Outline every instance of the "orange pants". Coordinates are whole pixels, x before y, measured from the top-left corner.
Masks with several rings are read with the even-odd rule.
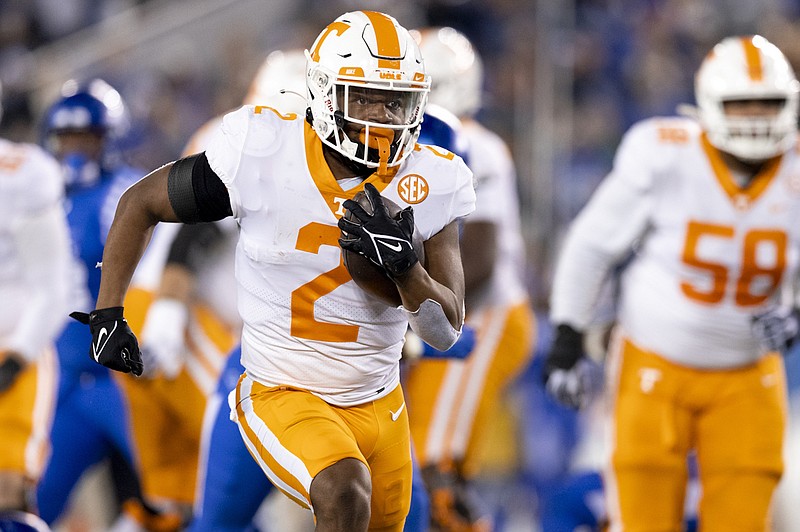
[[[54,348],[47,348],[40,356],[36,362],[24,368],[11,387],[0,394],[0,470],[18,472],[33,481],[38,480],[42,473],[49,454],[49,440],[54,412],[58,382],[58,366]],[[4,355],[0,352],[0,362]]]
[[[483,436],[481,430],[497,412],[499,399],[505,387],[525,369],[533,353],[535,319],[528,303],[505,307],[501,306],[484,309],[468,316],[468,321],[476,330],[476,346],[466,360],[422,359],[410,368],[404,386],[408,399],[412,435],[418,460],[421,466],[456,460],[462,463],[461,473],[471,477],[477,473],[481,459]]]
[[[235,409],[240,431],[248,449],[272,483],[292,500],[304,507],[311,508],[309,492],[313,478],[322,470],[345,458],[355,458],[368,466],[372,480],[371,528],[397,527],[401,529],[410,506],[412,468],[408,419],[402,390],[399,385],[388,395],[368,403],[347,407],[333,406],[307,391],[285,387],[266,387],[243,375],[236,389]]]
[[[612,350],[612,359],[608,365],[611,402],[611,459],[605,478],[612,530],[639,531],[681,531],[687,474],[686,461],[689,451],[696,451],[702,495],[699,505],[700,529],[710,531],[768,531],[770,500],[783,472],[782,449],[786,415],[786,389],[782,358],[774,353],[749,366],[724,370],[698,369],[677,365],[622,338]]]
[[[227,354],[237,339],[207,308],[196,305],[191,308],[187,339],[188,354],[183,369],[172,381],[161,376],[136,378],[121,374],[116,374],[129,402],[135,453],[139,461],[143,491],[149,499],[161,499],[188,504],[194,501],[203,418],[207,397],[215,391],[218,376]],[[125,300],[126,318],[135,334],[140,334],[148,308],[153,299],[153,293],[138,289],[131,289]]]

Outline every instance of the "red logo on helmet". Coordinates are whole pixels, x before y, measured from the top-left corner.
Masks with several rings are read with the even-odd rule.
[[[417,174],[408,174],[400,179],[397,189],[401,199],[407,203],[412,204],[417,204],[423,201],[427,196],[429,192],[429,187],[427,181],[421,176]]]

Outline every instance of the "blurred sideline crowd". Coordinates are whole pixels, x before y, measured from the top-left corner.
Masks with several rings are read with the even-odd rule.
[[[153,169],[184,154],[190,138],[210,120],[241,105],[260,64],[271,50],[309,47],[319,29],[343,12],[364,7],[390,13],[408,28],[449,26],[467,35],[484,62],[483,102],[475,117],[506,141],[516,162],[522,226],[528,258],[524,278],[536,319],[536,341],[529,364],[503,393],[500,406],[483,432],[483,467],[474,484],[492,514],[496,531],[540,531],[538,504],[558,494],[568,473],[596,470],[601,461],[594,407],[577,412],[554,403],[544,392],[542,360],[554,337],[546,316],[556,254],[566,229],[610,169],[621,135],[635,122],[652,115],[674,115],[677,104],[694,102],[693,75],[708,50],[725,35],[762,34],[779,47],[796,69],[800,69],[800,2],[735,0],[575,0],[554,8],[545,0],[419,0],[404,2],[370,2],[366,7],[353,0],[299,0],[292,2],[264,2],[263,18],[278,4],[287,23],[269,35],[231,32],[229,41],[214,43],[216,62],[204,62],[204,50],[183,42],[153,60],[147,68],[130,69],[112,58],[94,62],[60,80],[102,78],[118,91],[127,107],[125,136],[115,140],[115,148],[131,167]],[[17,142],[43,143],[43,120],[62,83],[45,86],[36,75],[37,59],[127,12],[143,18],[165,9],[171,0],[13,0],[0,3],[0,75],[3,110],[0,137]],[[111,467],[95,474],[73,498],[59,529],[69,531],[110,526],[112,510],[97,507],[88,494],[107,489],[127,474],[114,469],[113,451],[105,463]],[[557,111],[550,128],[553,146],[544,165],[533,124],[548,107]],[[786,359],[792,414],[800,419],[800,356],[790,353]],[[777,503],[783,513],[776,524],[784,530],[800,521],[785,499],[800,495],[800,485],[791,485],[791,495],[780,495]],[[557,90],[544,102],[531,94],[541,80],[535,76],[551,76]],[[262,508],[262,522],[293,512],[281,506]],[[228,340],[218,342],[216,365],[221,366]],[[552,207],[546,219],[537,218],[542,201]],[[301,530],[309,525],[300,516],[294,526]],[[792,461],[786,474],[800,477]],[[532,36],[531,28],[547,28],[544,34]],[[599,371],[591,377],[598,388],[602,379]]]

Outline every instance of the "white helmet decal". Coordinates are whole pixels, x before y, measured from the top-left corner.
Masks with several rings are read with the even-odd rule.
[[[411,152],[418,136],[430,84],[418,46],[406,29],[399,25],[395,19],[382,13],[367,11],[358,11],[343,14],[321,32],[306,55],[308,60],[306,80],[314,129],[323,143],[362,165],[378,169],[381,174],[387,173],[389,167],[398,166]],[[359,98],[378,98],[395,107],[396,119],[390,120],[359,116],[350,109]],[[358,138],[353,139],[344,132],[345,126],[360,128]]]
[[[712,145],[743,160],[763,160],[782,154],[794,146],[797,135],[798,105],[798,81],[788,61],[778,48],[760,35],[741,37],[729,37],[718,43],[704,60],[695,77],[695,90],[698,107],[698,118]],[[757,100],[761,99],[783,101],[780,111],[773,117],[736,117],[726,116],[723,102],[739,100]]]

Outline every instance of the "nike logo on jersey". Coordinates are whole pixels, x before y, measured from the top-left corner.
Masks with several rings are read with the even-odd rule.
[[[93,356],[95,361],[99,363],[99,359],[100,355],[104,349],[108,342],[108,341],[115,331],[117,327],[117,323],[115,321],[114,327],[110,332],[104,327],[99,331],[96,344],[92,346],[93,352]]]
[[[393,422],[397,420],[403,411],[405,407],[405,402],[403,402],[400,407],[396,412],[394,412],[390,410],[391,418]]]

